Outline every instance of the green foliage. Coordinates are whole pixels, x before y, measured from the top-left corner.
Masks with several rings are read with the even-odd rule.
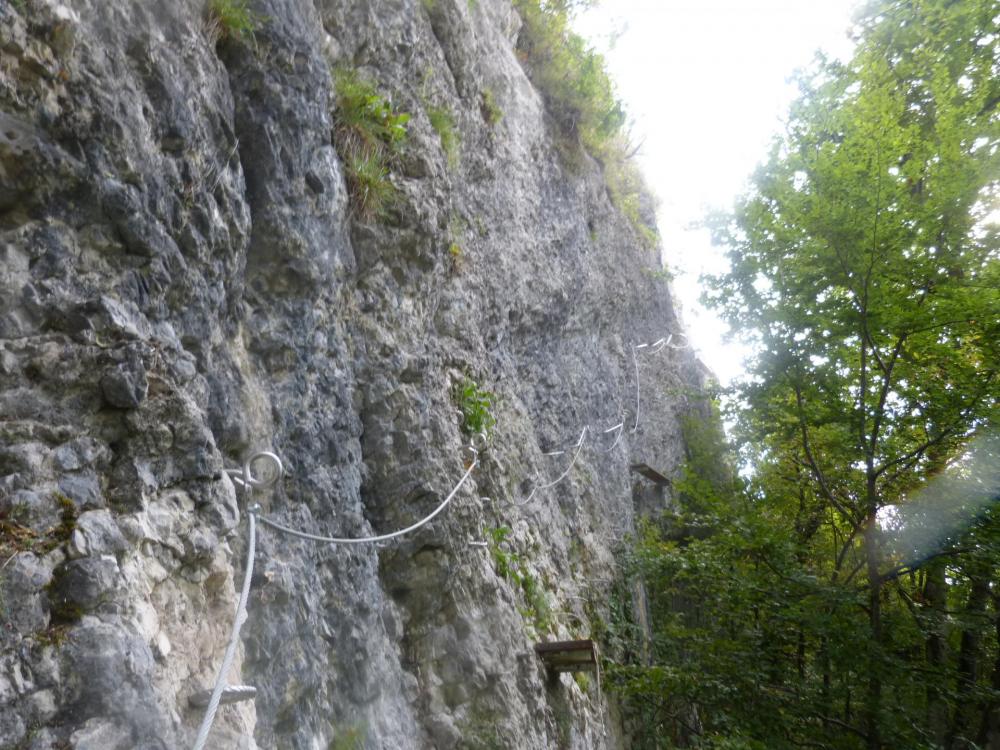
[[[623,136],[619,136],[620,147],[609,151],[604,158],[605,176],[609,196],[613,205],[626,217],[636,232],[641,244],[647,249],[654,250],[659,245],[659,235],[652,217],[653,209],[651,195],[638,169],[625,153],[626,146]],[[650,217],[648,222],[643,213],[648,213]],[[644,206],[644,201],[650,201],[649,207]]]
[[[643,245],[650,248],[657,247],[658,237],[655,228],[646,218],[642,203],[649,192],[632,160],[636,150],[630,146],[624,127],[626,120],[624,109],[606,69],[603,57],[569,27],[574,9],[590,4],[563,0],[515,0],[515,5],[523,21],[516,46],[532,80],[542,93],[560,134],[563,155],[569,164],[580,161],[578,151],[582,147],[603,165],[610,198],[615,206],[628,218]]]
[[[551,630],[555,624],[552,618],[552,613],[549,598],[545,590],[536,577],[526,570],[522,570],[517,580],[525,600],[525,606],[519,610],[521,615],[530,621],[536,634],[543,634]]]
[[[335,112],[335,145],[345,164],[352,207],[362,219],[369,220],[383,217],[398,193],[389,178],[391,166],[396,162],[407,137],[408,113],[396,111],[389,100],[377,92],[372,84],[361,79],[356,71],[340,68],[333,71],[338,105]]]
[[[338,731],[335,737],[329,742],[328,750],[362,750],[364,746],[364,742],[366,734],[364,727],[360,725],[354,725]]]
[[[489,88],[484,88],[480,95],[480,110],[484,121],[491,127],[495,126],[503,118],[503,112],[496,100],[493,91]]]
[[[615,579],[609,592],[602,591],[599,595],[590,594],[584,607],[590,626],[589,636],[600,644],[602,653],[609,667],[639,662],[639,656],[643,650],[643,635],[634,615],[629,585],[636,575],[634,563],[634,550],[626,548],[619,555],[623,575]]]
[[[549,110],[562,131],[568,138],[577,139],[595,156],[602,156],[625,124],[624,108],[616,95],[602,56],[587,45],[586,41],[570,29],[570,19],[574,4],[565,0],[515,0],[515,6],[524,21],[517,42],[518,50],[527,64],[532,79],[545,96]]]
[[[407,124],[410,118],[408,113],[396,111],[390,101],[376,90],[373,84],[360,78],[356,71],[339,67],[334,72],[337,100],[336,118],[338,127],[344,131],[342,135],[345,139],[358,142],[363,146],[394,154],[400,149],[407,137]]]
[[[439,137],[442,148],[447,160],[449,167],[453,169],[458,164],[460,137],[455,127],[453,116],[446,107],[429,106],[426,111],[431,125]]]
[[[520,561],[518,556],[503,549],[502,545],[507,539],[511,532],[510,527],[500,526],[486,530],[488,546],[495,570],[500,577],[513,580]]]
[[[500,730],[504,717],[493,710],[483,708],[474,702],[471,710],[466,714],[460,725],[462,738],[457,747],[461,750],[507,750],[508,745],[504,740]]]
[[[511,530],[506,525],[485,530],[488,546],[495,570],[499,576],[508,580],[519,589],[526,605],[519,609],[520,614],[530,622],[536,634],[548,632],[554,626],[550,602],[547,594],[538,580],[528,569],[521,555],[504,549],[503,545],[506,543]]]
[[[655,281],[659,281],[668,282],[673,281],[675,277],[673,272],[667,268],[663,268],[661,269],[643,269],[643,273],[649,278]]]
[[[1000,81],[995,74],[999,25],[994,2],[926,0],[917,3],[871,2],[858,14],[856,53],[848,64],[822,60],[799,81],[801,90],[782,135],[733,212],[712,220],[714,239],[729,249],[730,271],[710,280],[708,299],[726,317],[739,337],[756,345],[748,379],[731,393],[731,414],[745,484],[722,472],[715,437],[686,424],[687,464],[673,487],[681,505],[664,523],[646,528],[633,552],[649,594],[654,632],[654,667],[627,661],[614,669],[612,683],[643,717],[645,747],[785,748],[963,750],[994,744],[1000,681],[1000,599],[994,590],[1000,559],[1000,308],[1000,233],[986,220],[1000,196]],[[700,725],[686,721],[695,707]]]
[[[70,628],[66,623],[50,625],[47,629],[34,633],[32,637],[35,642],[43,647],[60,648],[66,641],[70,632]]]
[[[462,244],[466,229],[466,224],[457,213],[453,212],[449,218],[448,231],[448,252],[451,262],[452,270],[456,272],[460,270],[462,266],[464,258],[464,253]],[[491,393],[486,395],[491,397]]]
[[[263,20],[263,16],[251,10],[249,0],[209,0],[208,9],[210,21],[219,37],[224,40],[253,40],[255,31],[259,28]]]
[[[353,206],[359,215],[365,219],[380,218],[384,216],[386,210],[392,203],[396,195],[396,190],[390,181],[388,168],[383,157],[375,149],[348,152],[345,163]]]
[[[469,378],[465,378],[455,389],[455,400],[463,418],[462,429],[469,435],[481,434],[488,435],[497,422],[492,412],[495,397],[492,393],[481,389],[477,383]]]

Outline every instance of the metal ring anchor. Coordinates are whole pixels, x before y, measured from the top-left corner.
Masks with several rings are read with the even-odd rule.
[[[242,480],[245,486],[256,489],[265,489],[275,486],[284,474],[283,464],[280,458],[274,453],[270,451],[260,451],[249,456],[243,465]],[[260,477],[255,477],[252,470],[253,465],[265,460],[270,465],[271,470],[262,472]]]
[[[478,454],[486,451],[488,444],[487,438],[484,432],[473,433],[470,439],[470,447]]]
[[[682,337],[684,340],[683,344],[678,345],[667,342],[670,347],[674,349],[685,349],[690,348],[691,344],[687,334],[682,332],[683,333],[677,334]]]
[[[470,466],[478,461],[479,457],[479,452],[471,444],[462,446],[461,451],[465,465]]]

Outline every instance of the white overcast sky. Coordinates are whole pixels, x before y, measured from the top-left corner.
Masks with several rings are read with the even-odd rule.
[[[639,158],[648,183],[661,201],[658,219],[667,267],[675,274],[674,288],[682,307],[684,319],[699,355],[725,385],[742,372],[741,362],[746,353],[738,344],[722,341],[727,326],[699,306],[699,274],[723,269],[722,251],[712,247],[706,231],[690,228],[711,208],[728,208],[742,192],[752,171],[766,156],[772,136],[781,130],[783,119],[796,90],[788,80],[795,70],[809,65],[817,49],[846,60],[852,50],[847,33],[855,0],[606,0],[577,19],[574,27],[605,54],[611,74],[634,122],[633,141],[643,143]]]

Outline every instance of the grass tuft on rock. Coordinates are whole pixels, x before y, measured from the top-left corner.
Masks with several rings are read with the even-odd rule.
[[[259,28],[264,17],[250,9],[249,0],[209,0],[208,11],[211,26],[215,36],[219,40],[246,40],[253,41],[255,31]]]
[[[397,197],[397,191],[390,179],[391,167],[398,158],[407,137],[407,125],[411,115],[396,110],[389,99],[378,92],[372,83],[364,80],[353,70],[340,68],[334,71],[336,97],[335,124],[335,145],[347,170],[347,180],[353,209],[360,218],[367,221],[383,217]]]
[[[449,168],[453,169],[458,164],[460,137],[455,127],[453,115],[446,107],[431,106],[426,109],[431,126],[439,137],[442,149],[446,157]]]

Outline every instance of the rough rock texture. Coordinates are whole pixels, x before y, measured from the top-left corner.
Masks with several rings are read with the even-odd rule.
[[[466,374],[495,395],[497,424],[482,462],[447,512],[409,538],[379,547],[325,547],[260,530],[248,621],[231,681],[256,685],[257,700],[221,709],[209,748],[605,748],[623,744],[608,698],[568,677],[549,682],[531,647],[539,639],[585,637],[605,606],[617,542],[633,525],[636,501],[650,494],[628,465],[644,461],[670,476],[683,457],[680,422],[703,375],[690,354],[669,349],[632,358],[631,344],[679,331],[669,292],[627,221],[611,206],[598,164],[564,167],[542,101],[514,54],[519,19],[506,0],[261,0],[255,41],[216,41],[202,1],[8,0],[0,4],[0,648],[0,748],[152,749],[190,747],[202,714],[187,699],[211,685],[228,637],[246,548],[246,503],[225,473],[254,450],[274,449],[289,471],[277,490],[254,497],[274,519],[320,534],[362,535],[399,529],[429,512],[462,475],[464,434],[452,393]],[[333,131],[332,64],[358,68],[413,116],[402,162],[392,177],[402,197],[385,221],[366,223],[352,216]],[[498,569],[498,552],[470,544],[502,526],[512,529],[499,552],[517,556],[542,593],[533,600]],[[462,141],[451,166],[426,115],[429,104],[450,109]],[[567,479],[518,506],[536,484],[559,476],[571,457],[543,453],[573,445],[585,424],[592,431]],[[504,112],[494,124],[481,107],[487,88]],[[599,432],[623,419],[623,440]],[[641,382],[637,430],[634,434],[637,371]]]

